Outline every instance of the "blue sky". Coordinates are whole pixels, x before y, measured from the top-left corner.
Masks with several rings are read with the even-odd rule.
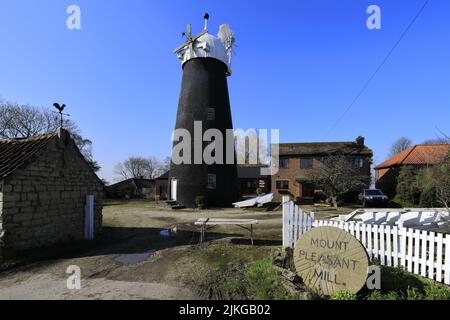
[[[195,32],[202,30],[204,11],[211,13],[210,29],[215,35],[221,23],[229,23],[236,35],[238,45],[229,86],[235,128],[280,128],[282,142],[353,140],[360,134],[366,137],[367,145],[375,151],[375,163],[384,160],[393,141],[402,136],[409,136],[416,144],[439,135],[436,126],[448,133],[450,114],[450,2],[446,0],[432,0],[365,92],[334,130],[330,129],[380,63],[423,4],[424,0],[355,0],[229,1],[71,0],[1,0],[0,5],[0,95],[6,100],[50,107],[55,100],[67,104],[71,118],[78,123],[84,135],[94,141],[94,156],[103,167],[100,176],[112,181],[114,165],[132,155],[165,157],[171,153],[170,137],[174,127],[181,80],[181,65],[171,51],[182,42],[181,34],[187,23],[192,23]],[[382,30],[369,30],[366,26],[366,8],[372,4],[380,5],[382,12]],[[66,29],[66,8],[73,3],[81,7],[82,30]]]

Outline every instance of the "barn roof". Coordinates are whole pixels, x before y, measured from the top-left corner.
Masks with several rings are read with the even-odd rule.
[[[31,158],[47,146],[48,142],[59,136],[57,131],[52,133],[36,136],[32,138],[22,139],[14,139],[0,140],[0,179],[8,176],[27,162]]]
[[[400,165],[434,165],[439,163],[443,161],[445,157],[450,151],[450,144],[439,144],[437,145],[417,145],[402,152],[392,157],[386,161],[376,166],[375,169],[378,170]]]

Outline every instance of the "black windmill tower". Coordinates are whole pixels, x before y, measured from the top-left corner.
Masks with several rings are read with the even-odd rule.
[[[231,60],[233,51],[234,39],[233,33],[227,24],[221,25],[217,37],[208,33],[208,23],[209,15],[205,14],[205,28],[200,34],[193,36],[191,32],[191,25],[188,25],[187,32],[182,34],[188,38],[186,42],[174,50],[178,57],[182,62],[183,75],[176,122],[176,129],[184,129],[190,132],[192,139],[191,164],[183,164],[177,165],[172,162],[170,171],[169,184],[169,192],[171,199],[177,202],[180,206],[191,208],[196,206],[195,199],[200,196],[206,198],[207,206],[227,207],[237,200],[237,172],[236,161],[229,165],[226,159],[227,145],[225,138],[228,130],[233,128],[227,81],[227,77],[231,75]],[[202,134],[209,129],[218,129],[224,138],[223,147],[224,163],[206,164],[195,164],[194,153],[194,122],[202,122]],[[203,143],[204,149],[209,143]]]

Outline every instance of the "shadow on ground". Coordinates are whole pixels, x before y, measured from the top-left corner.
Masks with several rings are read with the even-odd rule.
[[[53,247],[42,248],[21,253],[10,259],[16,263],[6,263],[0,266],[0,272],[38,262],[42,262],[51,260],[80,258],[107,255],[116,255],[139,254],[151,251],[158,251],[174,247],[199,244],[200,232],[193,230],[179,230],[175,233],[167,229],[155,228],[135,228],[113,227],[104,227],[102,233],[95,241],[89,242],[84,241],[80,242],[63,244]],[[231,234],[223,233],[207,232],[207,241],[218,240],[226,238],[244,236],[235,233]],[[242,239],[242,244],[248,244],[249,240]]]

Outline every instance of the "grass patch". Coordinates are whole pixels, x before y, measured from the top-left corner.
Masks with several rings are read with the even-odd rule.
[[[274,260],[272,257],[268,257],[254,262],[250,265],[246,275],[249,285],[249,291],[253,299],[258,300],[284,300],[292,298],[283,287],[280,276],[279,276],[274,267]]]
[[[219,300],[281,300],[304,299],[305,290],[287,290],[285,287],[285,280],[275,266],[274,259],[277,249],[269,247],[238,246],[219,241],[211,244],[202,249],[196,249],[192,252],[194,259],[200,259],[201,263],[208,266],[208,270],[199,280],[197,285],[201,296],[206,299]]]

